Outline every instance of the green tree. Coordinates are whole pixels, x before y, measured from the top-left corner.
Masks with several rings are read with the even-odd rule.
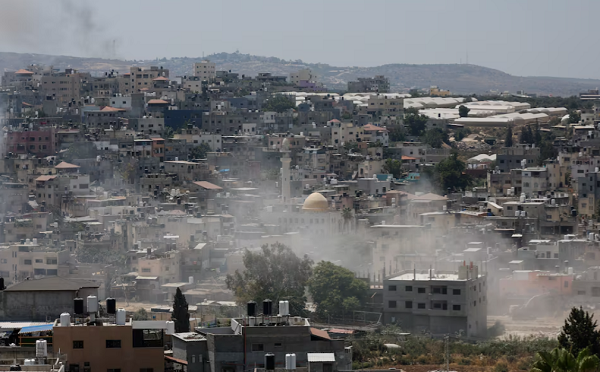
[[[597,356],[592,354],[586,347],[576,354],[576,355],[568,350],[560,348],[556,348],[551,351],[541,351],[536,354],[535,361],[530,371],[531,372],[588,372],[597,371],[600,364],[600,360]]]
[[[202,143],[198,146],[194,147],[189,151],[188,155],[188,159],[192,160],[195,159],[206,159],[207,155],[207,153],[213,151],[207,143]]]
[[[308,283],[308,289],[317,307],[317,314],[321,316],[328,316],[326,315],[338,316],[362,307],[367,297],[368,286],[366,282],[360,279],[356,278],[353,272],[345,268],[326,261],[321,261],[316,266]]]
[[[270,245],[263,245],[261,251],[257,252],[246,250],[243,259],[245,269],[242,273],[238,270],[233,274],[227,275],[226,282],[227,288],[232,290],[238,301],[242,303],[252,300],[259,302],[269,298],[276,303],[281,300],[288,300],[290,304],[290,311],[292,315],[303,315],[306,302],[305,288],[312,272],[312,261],[306,256],[302,258],[296,256],[290,248],[280,243]]]
[[[414,136],[421,136],[426,128],[426,124],[428,120],[427,116],[419,114],[410,113],[405,115],[404,119],[404,123],[409,129],[410,134]]]
[[[393,125],[395,126],[388,127],[389,133],[389,140],[393,142],[400,142],[405,141],[406,137],[404,128],[398,125]]]
[[[568,115],[569,113],[569,123],[574,124],[579,123],[581,120],[581,115],[579,111],[575,110],[569,110]]]
[[[469,108],[463,105],[460,105],[458,111],[459,111],[459,115],[461,118],[464,117],[468,117],[468,114],[470,110]]]
[[[387,158],[389,159],[386,159],[384,164],[382,168],[383,171],[388,174],[392,174],[394,178],[399,178],[402,174],[403,173],[402,166],[402,162],[398,160]]]
[[[509,126],[506,134],[505,141],[505,147],[512,147],[513,145],[513,136],[512,127]]]
[[[139,308],[133,315],[133,320],[149,320],[150,318],[149,314],[148,313],[144,308]]]
[[[558,337],[558,341],[561,347],[570,351],[574,354],[577,354],[581,351],[587,348],[595,355],[598,355],[600,351],[600,332],[596,329],[597,323],[589,313],[581,308],[573,307],[562,328],[561,332]]]
[[[447,158],[441,161],[435,166],[433,174],[434,180],[444,193],[448,190],[463,190],[472,184],[472,180],[470,176],[464,173],[465,167],[465,163],[458,158],[458,154],[456,151],[452,151],[451,155]]]
[[[530,127],[528,126],[524,126],[521,131],[520,138],[519,142],[522,144],[533,144],[535,139],[532,131]]]
[[[274,111],[280,113],[282,113],[288,110],[296,107],[294,101],[286,96],[281,94],[277,94],[270,97],[263,105],[263,111]]]
[[[534,133],[533,140],[537,147],[542,145],[542,140],[543,140],[540,128],[538,124],[536,124],[536,128]]]
[[[429,145],[434,148],[441,148],[444,142],[448,141],[448,137],[447,133],[438,128],[434,128],[426,131],[422,137],[421,141]]]
[[[456,130],[454,135],[455,141],[460,141],[466,137],[471,134],[471,130],[468,128],[462,128],[457,130]]]
[[[174,298],[172,316],[172,320],[174,321],[175,329],[177,333],[185,332],[189,332],[190,328],[189,321],[189,316],[188,305],[187,301],[185,297],[178,286]]]

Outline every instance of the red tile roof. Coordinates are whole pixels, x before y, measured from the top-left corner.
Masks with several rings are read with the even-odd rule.
[[[365,131],[387,131],[387,129],[383,127],[376,126],[372,124],[367,124],[362,127],[362,129]]]
[[[169,79],[165,77],[160,76],[162,77],[158,77],[154,79],[152,80],[154,81],[169,81]]]
[[[57,177],[56,175],[44,175],[39,177],[34,181],[46,181],[51,180]]]
[[[79,168],[81,167],[74,164],[72,164],[62,161],[64,162],[62,162],[55,166],[55,169],[74,169]]]
[[[330,339],[330,337],[327,331],[321,330],[311,327],[310,329],[311,335],[321,338],[326,339]]]
[[[403,160],[416,160],[416,158],[408,156],[404,156],[403,154],[402,159]]]
[[[15,72],[15,74],[24,75],[33,75],[34,73],[30,71],[23,69],[19,69],[19,70]]]
[[[161,99],[152,99],[148,101],[148,104],[168,104],[170,103],[166,101]]]
[[[125,111],[124,109],[112,107],[110,106],[105,106],[105,107],[100,110],[100,111],[105,112],[121,112]]]
[[[197,181],[193,183],[205,189],[212,190],[221,190],[223,189],[219,186],[218,186],[206,181]]]

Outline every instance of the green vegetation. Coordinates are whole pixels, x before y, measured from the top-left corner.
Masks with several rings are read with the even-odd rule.
[[[404,120],[404,124],[408,127],[410,135],[415,136],[421,136],[426,128],[426,124],[428,120],[427,116],[416,113],[409,112],[411,113],[405,114]]]
[[[312,261],[307,256],[300,258],[294,254],[290,248],[282,244],[277,243],[270,246],[263,245],[261,251],[257,252],[246,250],[243,259],[245,268],[243,272],[237,271],[232,275],[227,275],[226,282],[227,288],[232,290],[238,301],[242,303],[252,300],[259,302],[268,299],[276,303],[281,300],[287,300],[290,304],[290,313],[294,315],[302,315],[306,304],[305,289],[312,272]]]
[[[578,112],[574,110],[569,110],[569,123],[574,124],[576,124],[580,122],[581,120],[581,114]]]
[[[472,131],[468,128],[463,128],[456,130],[454,134],[455,141],[460,141],[472,133]]]
[[[400,126],[396,125],[393,126],[389,127],[388,126],[389,134],[389,140],[393,142],[401,142],[406,140],[406,137],[404,128]]]
[[[449,141],[447,132],[437,128],[435,128],[426,131],[423,135],[421,139],[422,142],[427,144],[434,148],[441,148],[444,143]]]
[[[425,173],[429,175],[435,185],[444,193],[457,190],[464,190],[472,184],[472,178],[468,175],[464,173],[465,167],[466,169],[465,163],[458,158],[458,152],[454,149],[449,157],[439,162],[433,169],[429,168],[425,168]]]
[[[368,285],[364,280],[356,278],[353,272],[345,268],[326,261],[320,261],[314,269],[313,274],[308,282],[308,289],[317,307],[316,315],[322,319],[327,319],[328,316],[342,316],[347,313],[351,313],[353,309],[361,309],[367,297]]]
[[[353,369],[379,369],[391,367],[399,368],[403,365],[422,365],[439,366],[444,364],[444,341],[427,337],[409,336],[404,341],[399,334],[402,330],[395,326],[389,326],[371,333],[351,339],[353,356]],[[528,338],[508,337],[507,339],[473,343],[464,342],[458,338],[452,338],[449,344],[450,364],[454,365],[473,366],[472,370],[528,371],[534,362],[536,353],[550,351],[558,346],[556,339],[540,338]],[[386,349],[384,344],[400,344],[400,349]]]
[[[207,155],[207,153],[213,151],[207,143],[201,143],[200,145],[195,147],[190,150],[188,154],[188,158],[191,160],[198,159],[206,159]]]
[[[274,111],[280,113],[282,113],[290,109],[295,109],[295,103],[289,98],[281,94],[278,94],[271,97],[264,103],[262,107],[263,111]]]
[[[185,297],[178,286],[174,298],[172,316],[172,320],[174,321],[175,329],[176,333],[185,332],[189,332],[190,328],[189,321],[189,316],[188,305],[187,301]]]
[[[461,118],[464,117],[468,117],[468,114],[470,110],[469,108],[463,105],[460,105],[458,111],[459,109],[459,115]]]
[[[383,171],[388,174],[392,174],[394,178],[400,178],[403,172],[402,167],[402,162],[398,160],[387,158],[389,159],[386,159],[384,164],[382,168]]]
[[[576,358],[573,353],[567,350],[556,348],[550,352],[544,351],[537,352],[536,359],[530,372],[588,372],[597,371],[600,361],[599,356],[594,355],[586,348],[578,352]]]
[[[148,313],[144,308],[139,308],[133,315],[133,320],[150,320],[150,316]]]
[[[600,333],[597,329],[597,323],[589,313],[581,308],[573,307],[562,328],[561,332],[558,337],[558,341],[561,347],[570,351],[575,355],[588,347],[591,354],[598,355],[600,352]]]
[[[507,147],[512,147],[513,145],[513,136],[512,127],[508,127],[507,133],[506,134],[504,146]]]

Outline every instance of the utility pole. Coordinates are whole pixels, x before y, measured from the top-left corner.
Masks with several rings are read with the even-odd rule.
[[[449,357],[450,359],[449,352],[449,339],[450,339],[449,335],[446,335],[445,338],[445,356],[446,372],[449,372]]]

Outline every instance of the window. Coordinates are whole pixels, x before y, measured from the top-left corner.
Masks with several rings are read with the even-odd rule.
[[[121,348],[121,340],[106,340],[106,348]]]
[[[412,301],[406,301],[405,304],[405,308],[410,309],[412,309],[413,306]]]
[[[461,289],[453,289],[453,295],[460,295],[461,293]]]
[[[252,348],[251,348],[253,352],[260,352],[264,351],[264,344],[252,344]]]
[[[412,292],[412,286],[406,286],[405,289],[406,292]]]
[[[461,309],[461,305],[453,305],[452,308],[453,311],[460,311]]]
[[[107,369],[107,372],[121,372],[121,369]]]
[[[396,285],[391,285],[389,286],[388,287],[388,291],[396,291]]]
[[[55,258],[49,258],[46,260],[46,264],[50,265],[51,264],[57,264],[57,259]]]
[[[32,265],[32,260],[30,259],[26,260],[24,260],[24,265]]]
[[[142,272],[145,273],[150,273],[151,271],[151,269],[149,268],[142,268]]]
[[[277,349],[282,348],[282,343],[275,343],[274,345],[274,349],[275,348]]]
[[[397,305],[396,301],[389,301],[388,303],[388,307],[391,308],[396,308],[397,306]]]
[[[73,340],[73,349],[83,349],[84,347],[84,342],[79,340],[75,340],[74,342]]]
[[[425,303],[418,303],[418,309],[424,309],[426,308]]]
[[[422,288],[418,288],[418,293],[426,293],[426,289],[421,287]]]

